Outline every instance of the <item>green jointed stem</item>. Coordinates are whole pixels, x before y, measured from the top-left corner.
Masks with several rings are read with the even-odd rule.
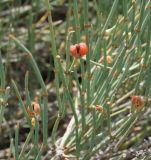
[[[39,81],[40,84],[44,92],[44,95],[47,91],[46,92],[46,87],[42,77],[39,69],[34,58],[33,57],[31,53],[18,39],[12,35],[8,36],[15,41],[16,45],[18,45],[21,49],[27,53],[28,59],[31,65],[31,66],[33,69],[38,81]]]
[[[0,85],[1,89],[4,89],[5,87],[5,73],[3,64],[2,61],[1,49],[0,51],[0,80],[1,84]]]
[[[21,107],[23,110],[23,112],[29,125],[31,126],[30,118],[29,117],[27,113],[26,108],[24,104],[20,94],[17,86],[14,80],[12,80],[12,84],[15,92],[20,103]]]
[[[3,92],[1,93],[0,91],[0,97],[1,101],[5,101],[8,99],[5,99],[5,73],[3,64],[2,60],[1,51],[0,49],[0,90],[2,90],[3,91],[4,89],[4,94]],[[0,127],[3,119],[4,113],[4,104],[0,104]]]
[[[43,103],[42,116],[43,130],[43,142],[46,147],[48,144],[48,98],[46,97],[43,98]]]
[[[82,78],[82,82],[80,94],[80,103],[82,118],[82,128],[84,132],[85,129],[85,99],[83,94],[85,94],[85,76],[84,76],[85,74],[83,62],[81,58],[80,57],[80,61],[81,75],[83,76]],[[80,30],[78,29],[78,25],[80,28],[80,24],[78,12],[78,7],[77,0],[74,0],[73,3],[73,11],[75,22],[74,26],[75,28],[76,33],[75,31],[77,41],[79,44],[80,40]]]
[[[28,106],[29,106],[31,111],[33,111],[33,107],[31,105],[31,100],[28,88],[29,80],[29,73],[27,70],[25,77],[25,90],[27,102],[26,101],[27,105]]]
[[[19,141],[19,124],[17,124],[15,128],[15,159],[18,160],[18,155],[19,151],[18,149]]]
[[[57,97],[59,109],[59,114],[61,114],[62,106],[61,99],[59,91],[59,85],[60,81],[59,76],[59,72],[58,67],[59,69],[58,63],[56,57],[58,55],[56,45],[55,33],[54,32],[53,24],[51,15],[51,5],[48,0],[45,0],[45,5],[46,3],[47,10],[50,14],[48,17],[49,24],[50,34],[50,35],[52,38],[51,45],[52,43],[52,53],[54,58],[55,70],[55,74],[56,90]],[[58,120],[58,118],[56,123],[54,124],[57,124],[53,127],[57,128],[59,126],[55,126],[59,124]],[[52,137],[55,137],[56,133],[53,132],[52,135],[53,133]],[[55,131],[56,131],[56,129],[52,130]],[[54,140],[53,143],[54,145]]]
[[[18,159],[21,160],[22,160],[22,156],[23,157],[26,150],[27,146],[29,143],[31,139],[34,132],[34,128],[31,128],[30,132],[29,133],[25,142],[21,151]]]
[[[79,18],[78,13],[78,7],[77,0],[73,0],[73,7],[74,19],[74,23],[76,38],[76,40],[79,44],[80,40],[80,30],[78,29],[80,26]]]

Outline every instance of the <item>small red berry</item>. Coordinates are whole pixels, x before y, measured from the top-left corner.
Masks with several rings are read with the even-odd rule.
[[[74,57],[78,58],[80,56],[77,54],[77,50],[76,45],[71,45],[70,48],[70,53],[72,57]]]
[[[79,52],[81,56],[83,56],[87,54],[88,52],[88,48],[86,44],[87,43],[81,43],[79,44],[80,48]]]
[[[141,96],[132,96],[131,99],[132,106],[133,104],[136,108],[140,108],[144,106],[145,102],[144,103],[144,98]]]
[[[70,52],[71,56],[76,57],[74,58],[79,58],[85,55],[87,55],[88,51],[88,47],[87,47],[86,43],[82,43],[84,42],[78,44],[72,45],[70,47]]]
[[[40,114],[40,105],[36,102],[32,102],[33,112],[31,111],[29,105],[27,108],[27,112],[31,118],[32,116],[33,118],[34,114]]]

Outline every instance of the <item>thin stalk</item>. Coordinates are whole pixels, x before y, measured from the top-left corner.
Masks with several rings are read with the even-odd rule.
[[[18,151],[19,139],[19,124],[17,124],[17,126],[15,128],[15,159],[18,160],[19,156],[18,157],[19,149]]]
[[[33,69],[38,81],[39,81],[40,84],[44,92],[44,94],[48,94],[46,92],[46,87],[42,77],[39,69],[35,61],[35,60],[32,55],[30,51],[18,40],[15,36],[11,35],[8,36],[15,41],[16,45],[18,45],[21,49],[27,53],[28,57],[28,58]]]
[[[25,142],[21,151],[18,159],[21,160],[22,160],[22,156],[23,157],[28,144],[29,144],[30,139],[31,140],[34,130],[34,128],[31,128],[30,132],[29,133]]]
[[[57,51],[56,42],[54,29],[51,15],[51,5],[49,1],[50,0],[45,0],[45,2],[48,13],[50,13],[50,15],[48,17],[49,27],[50,31],[50,35],[52,38],[52,42],[51,40],[52,46],[52,53],[54,58],[55,70],[55,74],[56,90],[57,97],[59,109],[59,114],[61,115],[62,106],[60,94],[59,89],[59,85],[60,81],[59,76],[59,69],[58,71],[59,65],[56,58],[57,54]],[[56,122],[54,127],[56,128],[52,130],[55,131],[57,130],[55,129],[59,126],[55,126],[59,124],[59,120],[61,119],[57,119],[57,122]],[[56,133],[55,132],[51,132],[55,135],[52,135],[52,137],[55,137]],[[54,142],[53,140],[53,144],[54,146]]]
[[[29,125],[31,126],[31,122],[26,110],[26,108],[24,104],[20,94],[17,86],[14,80],[12,80],[12,84],[15,92],[20,103],[21,107],[23,110],[23,112]]]

